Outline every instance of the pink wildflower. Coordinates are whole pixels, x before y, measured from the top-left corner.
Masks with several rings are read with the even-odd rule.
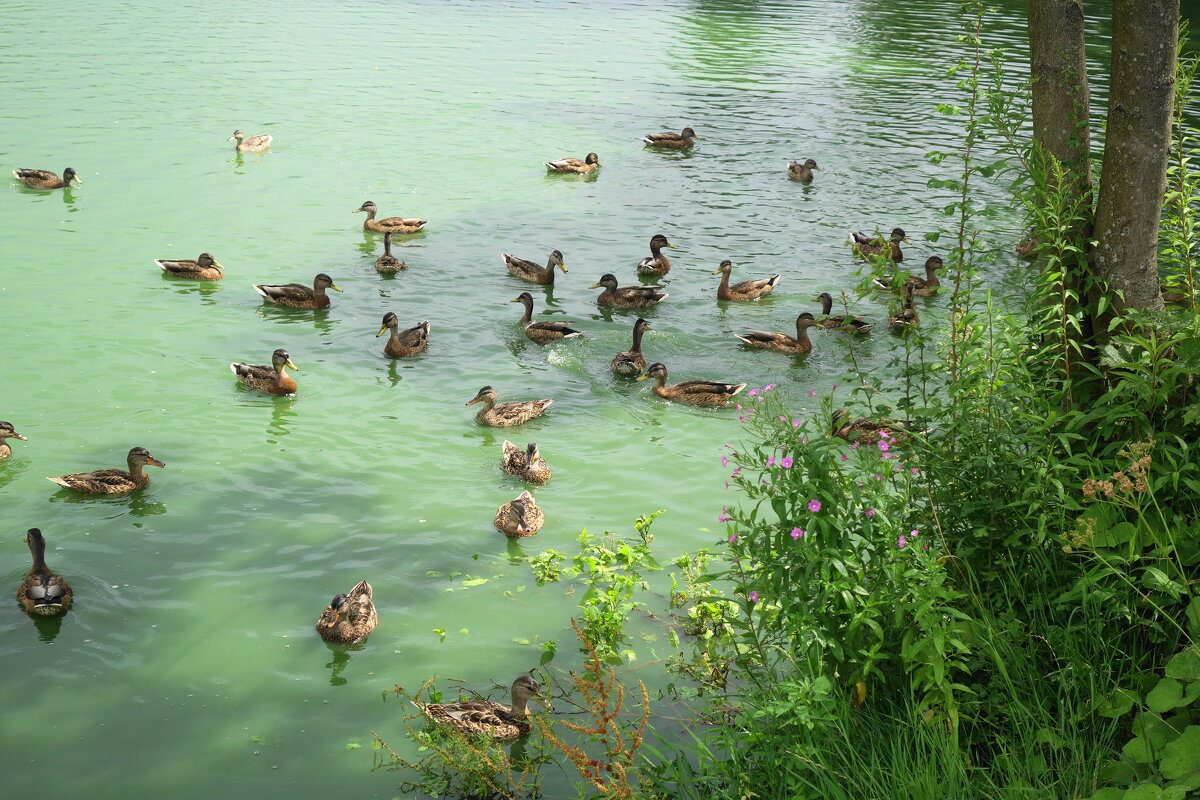
[[[901,549],[905,547],[907,543],[907,538],[903,535],[899,535],[897,542],[897,546]]]
[[[799,540],[805,536],[805,530],[798,528],[793,528],[789,535],[795,540]]]
[[[722,465],[723,467],[727,467],[728,463],[728,458],[726,455],[722,455],[721,460]]]
[[[759,600],[759,594],[755,591],[750,591],[748,595],[748,599],[750,603],[757,603]]]
[[[810,398],[814,397],[816,395],[816,391],[815,390],[811,390],[808,394],[807,396]]]
[[[872,508],[867,508],[864,513],[867,517],[871,518],[875,517],[877,513],[876,509]]]
[[[807,507],[810,512],[815,513],[820,512],[822,505],[820,501],[816,499],[813,499],[808,502]]]
[[[797,419],[792,422],[793,427],[799,427],[802,423],[802,421]]]
[[[913,529],[912,531],[911,529],[909,536],[912,538],[917,538],[919,534],[918,530],[917,529]]]
[[[748,393],[749,396],[755,396],[758,394],[759,390],[757,389],[751,389]]]
[[[878,446],[879,450],[884,452],[888,451],[890,446],[886,440],[880,439],[878,442]]]
[[[840,459],[843,463],[844,462],[848,460],[848,455],[844,454],[843,454]]]
[[[774,466],[776,460],[774,456],[767,458],[766,467],[770,468]]]
[[[728,540],[730,544],[736,543],[738,540],[737,534],[735,534],[737,533],[731,534]]]
[[[770,391],[776,388],[776,384],[769,384],[764,387],[764,391]]]
[[[793,466],[794,462],[791,457],[785,457],[780,460],[780,465],[785,469],[789,469]]]

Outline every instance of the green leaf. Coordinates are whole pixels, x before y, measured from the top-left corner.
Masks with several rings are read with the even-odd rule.
[[[1194,646],[1179,652],[1167,663],[1165,673],[1167,677],[1189,681],[1200,680],[1200,651]]]
[[[1146,699],[1147,705],[1151,710],[1160,713],[1164,713],[1184,704],[1182,683],[1172,678],[1163,678],[1158,683],[1148,694]]]
[[[1200,772],[1200,726],[1190,724],[1178,739],[1166,745],[1160,767],[1164,777],[1170,780],[1182,778],[1192,773]]]
[[[486,578],[476,578],[469,580],[465,581],[461,584],[464,586],[476,586],[480,585],[485,584],[490,580]]]

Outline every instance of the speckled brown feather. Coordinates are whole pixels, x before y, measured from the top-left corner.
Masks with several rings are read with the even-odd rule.
[[[810,313],[805,312],[797,317],[797,331],[795,337],[780,332],[767,332],[750,329],[743,335],[735,334],[736,338],[751,347],[792,355],[797,355],[811,352],[813,347],[808,335],[807,329],[817,324]]]
[[[519,448],[512,442],[505,440],[502,446],[502,471],[533,484],[545,484],[551,476],[551,471],[547,463],[537,451],[536,444],[530,442],[526,449]],[[533,459],[529,453],[529,449],[533,449]]]
[[[664,399],[686,403],[698,406],[717,406],[722,405],[745,388],[746,384],[734,384],[704,380],[690,380],[672,385],[666,385],[667,371],[663,363],[654,363],[646,375],[641,376],[639,380],[656,380],[652,390],[656,395]]]
[[[13,175],[26,186],[30,188],[47,190],[52,189],[65,188],[70,185],[71,180],[79,180],[74,174],[73,169],[64,170],[63,178],[55,173],[46,170],[21,168],[13,171]]]
[[[511,692],[512,703],[511,707],[493,701],[475,700],[452,703],[421,704],[412,702],[422,713],[435,723],[454,728],[465,733],[485,736],[501,740],[517,738],[529,734],[531,727],[526,716],[528,699],[541,691],[539,685],[526,676],[520,676],[513,684]]]
[[[728,301],[752,301],[771,293],[781,278],[779,274],[764,278],[747,280],[733,284],[729,283],[732,267],[729,261],[724,261],[717,271],[722,275],[717,292],[718,299]]]
[[[132,448],[127,457],[128,470],[109,468],[57,477],[48,477],[47,479],[65,488],[82,493],[99,494],[118,494],[144,488],[150,484],[150,477],[144,473],[144,464],[149,463],[159,466],[163,464],[141,448]],[[147,460],[142,460],[139,452],[145,455]]]
[[[496,396],[493,390],[490,394],[483,396],[478,395],[466,405],[482,402],[486,405],[476,413],[475,418],[478,423],[498,427],[509,427],[519,425],[539,416],[554,402],[551,398],[533,401],[513,401],[496,404]]]
[[[662,287],[656,285],[652,286],[637,286],[617,287],[615,277],[606,274],[599,283],[588,288],[597,288],[603,286],[604,290],[599,296],[596,301],[598,305],[605,305],[620,308],[647,308],[655,305],[668,297],[667,293],[660,291]]]
[[[325,640],[338,643],[357,642],[372,632],[378,624],[378,614],[373,602],[373,590],[367,580],[358,582],[345,596],[340,595],[335,598],[343,601],[337,610],[332,602],[321,614],[315,626],[316,631]]]
[[[389,338],[384,348],[385,355],[394,358],[399,358],[414,355],[423,351],[427,348],[430,329],[429,321],[425,320],[414,326],[402,331],[398,330],[398,321],[390,311],[385,317],[380,334],[386,329],[390,330]]]
[[[302,284],[294,283],[279,285],[254,285],[253,287],[266,301],[279,305],[294,308],[317,309],[330,307],[330,299],[327,294],[327,288],[333,288],[337,291],[342,291],[330,281],[321,280],[322,275],[318,275],[314,280],[313,286],[309,287]]]
[[[497,529],[510,537],[517,538],[534,535],[544,524],[544,514],[528,491],[524,491],[517,498],[500,506],[494,518],[494,524]]]
[[[44,560],[45,542],[37,528],[30,530],[26,538],[33,562],[26,577],[18,587],[16,598],[19,604],[29,613],[44,616],[50,616],[64,613],[71,605],[73,598],[73,591],[68,582],[48,568]]]
[[[223,275],[222,267],[207,253],[203,253],[195,260],[175,260],[155,259],[154,263],[162,269],[164,274],[174,277],[198,280],[213,281],[221,279]]]

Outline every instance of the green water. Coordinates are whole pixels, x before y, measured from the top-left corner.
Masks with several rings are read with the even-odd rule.
[[[699,377],[781,385],[799,416],[845,374],[845,355],[834,334],[814,333],[815,351],[803,360],[740,349],[730,333],[743,327],[788,331],[813,294],[849,287],[855,265],[843,244],[848,230],[907,228],[912,264],[940,250],[921,236],[944,225],[944,197],[925,185],[946,172],[921,156],[961,141],[955,122],[932,113],[933,102],[959,100],[941,72],[957,58],[953,2],[841,2],[473,3],[135,2],[6,4],[0,38],[4,167],[76,168],[85,185],[57,193],[28,191],[12,180],[0,197],[3,243],[1,416],[28,437],[0,467],[0,586],[15,587],[28,566],[23,530],[41,526],[49,543],[48,563],[73,583],[78,601],[62,622],[36,625],[13,604],[0,619],[0,669],[4,675],[0,751],[5,796],[133,797],[152,789],[179,798],[396,796],[397,776],[371,769],[370,729],[400,744],[402,707],[381,701],[381,691],[438,674],[484,690],[536,665],[542,649],[515,640],[561,640],[578,598],[535,585],[520,557],[550,547],[569,552],[580,529],[628,531],[635,515],[666,508],[655,528],[663,555],[720,540],[721,444],[739,439],[738,413],[671,406],[607,371],[613,353],[627,348],[635,312],[598,310],[588,286],[610,271],[627,284],[655,232],[680,246],[643,348],[678,380]],[[502,440],[537,441],[555,476],[535,493],[548,521],[537,537],[511,544],[490,525],[495,508],[524,488],[497,468]],[[43,476],[118,465],[136,444],[168,463],[143,493],[100,499],[58,492]],[[365,577],[374,585],[381,625],[359,650],[328,648],[311,629],[328,598]],[[411,269],[390,280],[372,270],[382,238],[364,234],[354,209],[369,198],[387,215],[428,217],[427,231],[396,244]],[[464,404],[485,383],[506,399],[555,398],[545,418],[510,432],[478,427]],[[228,362],[266,363],[280,346],[300,365],[296,398],[273,398],[237,387]],[[262,306],[250,284],[308,281],[323,270],[344,289],[324,312]],[[542,348],[524,339],[511,298],[530,289],[539,315],[576,321],[586,337]],[[735,262],[735,280],[781,272],[780,289],[758,304],[717,304],[713,270],[724,257]],[[384,357],[375,331],[389,309],[406,325],[432,321],[429,351],[398,363]],[[984,187],[998,259],[984,277],[995,285],[1007,280],[1018,221],[1000,187]],[[570,270],[550,293],[506,275],[502,251],[542,262],[558,247]],[[207,250],[228,268],[223,282],[203,284],[162,279],[152,258],[193,258]],[[642,150],[639,136],[691,124],[703,139],[691,154]],[[595,179],[545,175],[541,161],[594,151],[605,165]],[[900,353],[901,341],[877,330],[857,352],[867,369],[879,370]],[[226,139],[234,128],[276,136],[270,153],[237,156]],[[998,39],[1020,45],[1022,5],[988,19]],[[786,180],[784,159],[813,157],[821,168],[811,187]],[[662,640],[639,650],[643,660],[666,655]],[[878,321],[883,308],[864,298],[857,309]]]

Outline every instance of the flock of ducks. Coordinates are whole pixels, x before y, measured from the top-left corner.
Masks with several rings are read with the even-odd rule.
[[[481,700],[456,703],[416,704],[432,721],[503,740],[528,734],[527,703],[541,691],[535,680],[521,674],[511,686],[511,706]],[[721,406],[744,389],[746,384],[694,379],[668,385],[668,369],[661,361],[648,365],[642,350],[643,335],[653,328],[640,316],[633,325],[631,349],[616,354],[609,365],[614,375],[653,382],[652,392],[661,398],[701,406]],[[373,631],[379,622],[370,584],[364,579],[344,594],[336,594],[316,621],[315,629],[324,640],[337,643],[358,642]],[[39,528],[29,528],[26,538],[33,564],[16,592],[19,604],[34,615],[62,615],[70,606],[74,595],[69,584],[45,565],[45,540]],[[792,355],[812,351],[808,328],[819,327],[863,334],[874,326],[858,316],[831,316],[833,297],[825,292],[813,300],[822,303],[821,319],[806,311],[796,318],[796,335],[750,330],[736,337],[746,345]],[[127,469],[109,468],[48,478],[65,489],[87,494],[117,494],[143,489],[151,482],[144,467],[166,465],[141,446],[127,453]],[[499,402],[495,388],[484,385],[466,405],[480,405],[474,419],[481,425],[513,428],[540,416],[554,403],[552,399]],[[298,384],[286,371],[300,369],[282,347],[273,352],[269,366],[234,362],[229,365],[240,384],[272,395],[292,395]],[[330,306],[329,290],[342,291],[328,274],[318,273],[311,285],[296,283],[252,286],[265,302],[296,309],[320,309]],[[354,212],[366,214],[362,229],[384,235],[384,253],[374,264],[382,275],[408,268],[391,253],[392,236],[417,234],[429,223],[424,218],[378,217],[378,205],[366,200]],[[642,309],[653,307],[670,296],[657,285],[622,285],[610,272],[589,288],[602,290],[596,303],[617,308]],[[498,508],[493,525],[511,538],[534,535],[544,523],[544,514],[528,490]],[[395,313],[385,313],[377,336],[389,335],[383,353],[391,358],[405,358],[426,350],[431,330],[428,319],[403,330]],[[935,256],[926,261],[926,277],[910,276],[898,287],[883,279],[880,286],[903,295],[903,306],[888,319],[892,327],[912,326],[920,321],[912,307],[912,296],[933,294],[939,284],[936,273],[943,263]],[[503,471],[533,485],[546,484],[552,472],[533,441],[523,448],[505,440],[500,464]],[[725,259],[713,273],[721,275],[716,295],[722,301],[755,301],[772,292],[782,277],[778,274],[730,284],[733,264]],[[528,291],[511,300],[524,306],[519,324],[531,341],[541,344],[578,337],[585,333],[559,321],[534,321],[534,298]],[[535,285],[552,286],[557,271],[568,272],[561,251],[553,250],[544,266],[506,253],[502,260],[511,275]],[[154,263],[168,276],[201,281],[222,280],[225,268],[207,251],[193,260],[156,259]],[[896,227],[887,240],[852,233],[851,246],[859,255],[903,261],[900,244],[909,242],[904,231]],[[890,420],[852,419],[843,409],[834,413],[831,434],[848,439],[903,427]],[[69,167],[60,176],[45,170],[19,169],[12,174],[30,188],[51,190],[82,182]],[[672,269],[664,250],[676,247],[659,233],[650,239],[650,254],[635,265],[638,276],[663,276]],[[641,139],[650,148],[691,148],[699,137],[687,126],[680,132],[651,133]],[[566,158],[545,162],[548,171],[585,174],[601,167],[596,152],[582,159]],[[246,136],[239,128],[229,138],[240,152],[263,152],[271,146],[272,135]],[[812,180],[817,163],[789,161],[787,176],[805,183]],[[12,454],[6,439],[26,440],[9,422],[0,421],[0,459]]]

